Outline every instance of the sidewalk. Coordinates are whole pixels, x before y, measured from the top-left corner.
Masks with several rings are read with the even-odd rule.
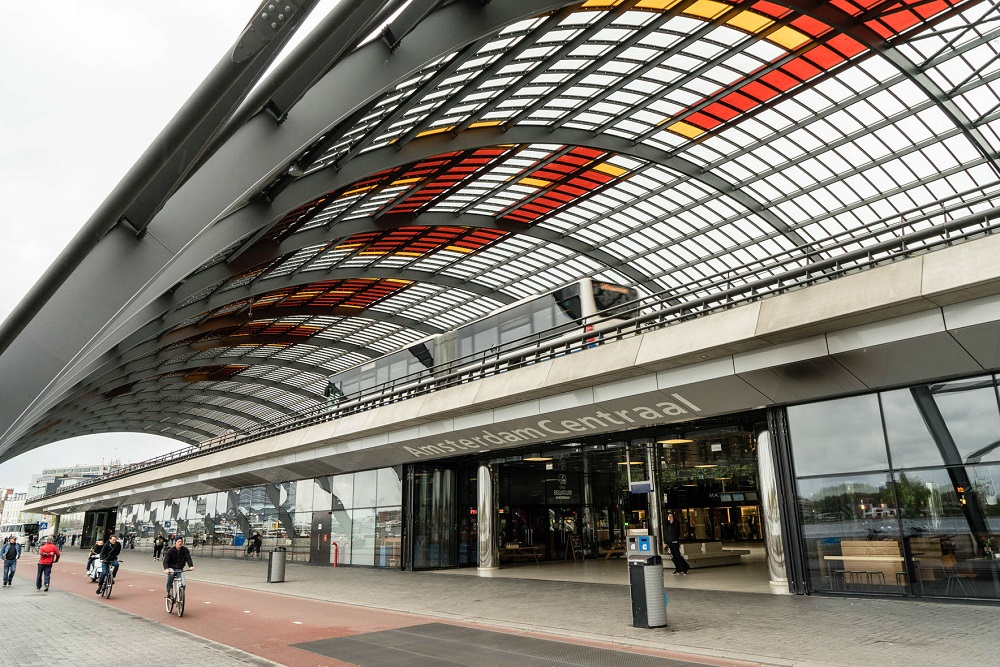
[[[135,614],[126,614],[105,604],[100,598],[88,599],[67,590],[68,578],[62,563],[56,565],[51,579],[52,589],[44,593],[35,590],[37,556],[25,555],[19,562],[12,586],[0,589],[0,607],[3,611],[3,630],[0,634],[0,652],[7,667],[77,667],[82,664],[114,664],[127,657],[147,667],[278,667],[272,662],[220,643],[177,630]]]
[[[285,583],[266,584],[266,553],[263,561],[199,558],[189,578],[193,585],[200,581],[238,588],[455,621],[483,628],[535,633],[617,646],[665,651],[681,660],[696,656],[800,667],[864,667],[975,664],[993,664],[1000,653],[999,609],[991,605],[959,605],[908,600],[880,600],[767,595],[672,589],[668,578],[668,629],[632,628],[628,587],[621,585],[456,576],[441,572],[416,573],[345,567],[333,568],[287,563]],[[126,571],[163,575],[161,569],[148,553],[137,551],[124,554]]]

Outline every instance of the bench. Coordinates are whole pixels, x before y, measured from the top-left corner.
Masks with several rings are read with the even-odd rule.
[[[698,568],[729,565],[742,565],[742,555],[748,555],[752,552],[747,549],[724,549],[721,541],[681,544],[681,552],[691,568]],[[668,550],[664,554],[664,565],[673,567]]]
[[[541,547],[533,546],[518,546],[509,545],[502,547],[499,551],[499,558],[501,563],[507,562],[511,563],[533,561],[538,563],[543,554]]]

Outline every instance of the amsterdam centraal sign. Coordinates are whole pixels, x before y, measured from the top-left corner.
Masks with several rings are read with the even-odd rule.
[[[411,460],[438,459],[456,455],[568,440],[606,433],[622,432],[655,425],[694,420],[710,416],[758,407],[767,403],[768,399],[737,377],[730,376],[706,381],[675,390],[651,392],[607,402],[593,403],[575,408],[511,420],[471,429],[454,430],[423,443],[411,442],[398,444]]]

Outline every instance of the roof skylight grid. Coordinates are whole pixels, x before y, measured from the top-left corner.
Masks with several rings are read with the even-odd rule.
[[[834,0],[830,3],[700,0],[591,0],[497,30],[422,66],[354,111],[350,128],[335,118],[308,150],[307,179],[367,151],[391,152],[433,136],[435,146],[465,132],[495,133],[497,145],[429,154],[411,164],[377,171],[289,210],[253,244],[265,259],[225,281],[200,286],[198,270],[187,278],[194,293],[167,315],[169,337],[143,334],[124,360],[104,368],[95,383],[119,401],[164,391],[164,405],[149,404],[148,429],[168,428],[197,440],[229,423],[238,431],[281,420],[319,405],[326,375],[482,317],[502,305],[589,276],[668,290],[677,301],[690,301],[921,230],[930,229],[1000,205],[1000,40],[1000,3],[951,0]],[[248,249],[245,239],[214,255],[201,269],[218,266]],[[540,131],[550,132],[550,144],[525,143]],[[235,425],[232,409],[255,417]],[[898,251],[890,247],[873,255],[888,260]],[[938,241],[931,238],[907,246],[913,251]],[[185,425],[183,405],[198,406]],[[567,142],[576,136],[593,137],[582,146]],[[871,260],[845,260],[846,269]]]

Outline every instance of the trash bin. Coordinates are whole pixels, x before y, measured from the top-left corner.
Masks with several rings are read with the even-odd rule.
[[[277,547],[273,550],[269,551],[267,581],[269,583],[285,582],[285,569],[286,565],[287,551],[285,547]]]
[[[628,563],[633,623],[633,627],[650,628],[663,627],[667,625],[666,602],[664,587],[662,559],[657,553],[650,536],[629,536],[628,541]]]

